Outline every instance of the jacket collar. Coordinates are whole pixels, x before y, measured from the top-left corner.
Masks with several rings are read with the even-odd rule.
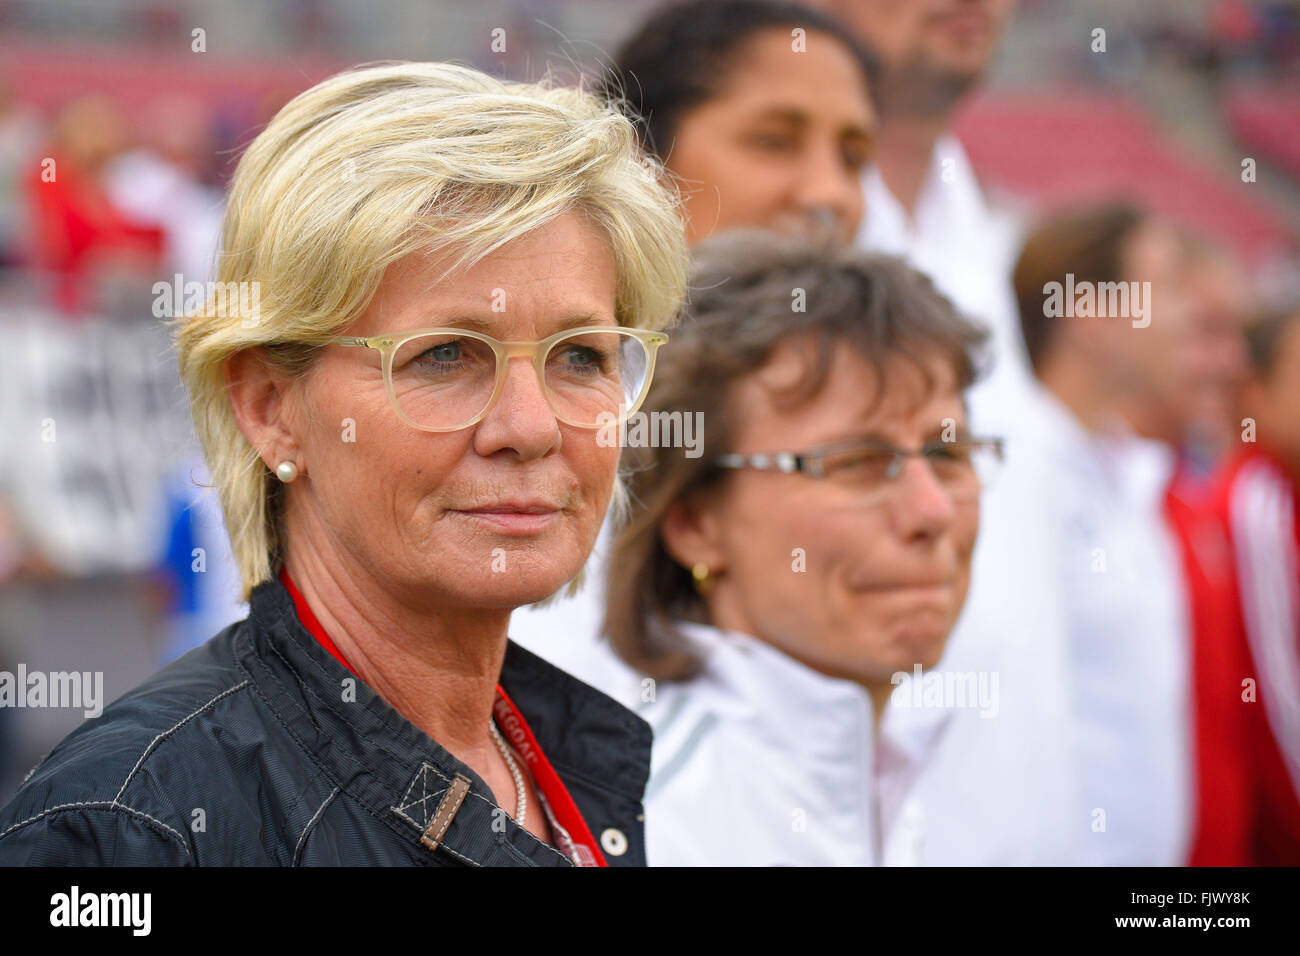
[[[323,648],[299,621],[290,595],[277,579],[258,584],[251,595],[249,625],[240,641],[240,655],[268,705],[339,787],[423,853],[446,853],[464,862],[480,865],[569,865],[570,861],[556,849],[540,841],[499,810],[492,792],[477,774],[403,716]],[[602,694],[511,642],[507,649],[499,682],[516,704],[594,833],[615,825],[626,839],[627,851],[610,865],[644,865],[641,801],[649,769],[651,734],[645,722]],[[420,840],[458,774],[468,780],[469,788],[436,850]]]
[[[859,792],[845,770],[866,759],[875,798],[879,800],[883,831],[887,834],[903,801],[945,737],[956,711],[949,708],[908,708],[898,703],[910,686],[910,677],[896,688],[879,727],[875,725],[871,698],[866,689],[853,681],[827,676],[752,635],[679,619],[677,625],[706,659],[705,669],[696,684],[717,716],[743,720],[778,746],[805,779],[816,782],[814,789],[828,795],[832,807],[854,799]]]

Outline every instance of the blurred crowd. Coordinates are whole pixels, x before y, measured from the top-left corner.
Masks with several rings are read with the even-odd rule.
[[[0,315],[7,343],[2,361],[6,449],[0,474],[0,577],[11,599],[0,627],[0,667],[9,670],[45,638],[40,634],[16,635],[24,618],[22,596],[34,595],[35,607],[60,600],[56,584],[73,585],[70,604],[83,603],[89,622],[103,596],[74,584],[101,579],[121,596],[106,601],[134,607],[157,624],[156,645],[119,654],[125,679],[152,664],[172,646],[189,647],[196,639],[185,623],[199,603],[195,587],[231,585],[218,556],[212,577],[188,573],[196,536],[221,527],[219,515],[197,520],[204,505],[193,482],[202,470],[177,379],[164,314],[156,308],[155,282],[210,280],[223,207],[221,128],[207,103],[162,95],[134,116],[112,98],[91,91],[49,113],[35,109],[10,85],[0,88]],[[19,767],[59,724],[7,733],[0,759],[0,777],[10,786]],[[217,601],[217,621],[224,622],[235,607],[229,595]],[[227,547],[217,533],[214,556]]]
[[[203,104],[183,99],[161,99],[131,122],[114,100],[92,93],[64,105],[49,117],[33,111],[9,89],[0,91],[0,147],[3,151],[3,213],[0,255],[6,268],[23,270],[23,281],[44,285],[50,301],[70,322],[111,309],[113,287],[149,288],[157,277],[175,271],[204,282],[211,274],[222,208],[219,152],[212,117]]]
[[[1300,304],[1255,279],[1267,261],[1136,197],[1100,194],[1065,208],[996,205],[954,131],[959,110],[989,69],[1016,6],[1008,0],[822,0],[811,5],[835,26],[814,27],[797,77],[787,63],[795,8],[761,19],[730,4],[703,4],[638,25],[614,59],[614,88],[643,121],[646,144],[682,183],[691,242],[738,227],[821,233],[908,261],[989,335],[987,372],[968,394],[973,431],[1005,441],[1004,469],[986,492],[967,602],[938,671],[998,673],[1003,697],[998,721],[963,711],[937,737],[932,714],[893,707],[876,734],[896,747],[896,763],[876,770],[896,790],[865,862],[1146,864],[1300,862],[1300,612],[1293,502],[1300,483]],[[51,110],[36,109],[13,82],[0,88],[0,422],[0,595],[106,574],[120,575],[158,626],[152,661],[167,660],[243,616],[221,523],[177,388],[155,284],[213,280],[225,174],[244,133],[222,128],[210,103],[162,94],[135,113],[95,90]],[[1279,0],[1219,0],[1200,21],[1147,22],[1129,38],[1152,55],[1170,53],[1191,74],[1247,71],[1293,83],[1300,74],[1300,9]],[[511,636],[598,686],[623,679],[599,646],[604,609],[600,574],[576,599],[518,613]],[[1063,285],[1059,310],[1046,304],[1050,284],[1132,288],[1122,323],[1096,318]],[[0,708],[0,800],[33,755]],[[0,671],[39,653],[0,619]],[[316,4],[300,4],[312,38],[329,32]],[[1087,839],[1096,829],[1095,808],[1109,809],[1108,840]],[[1023,14],[1043,16],[1054,4],[1022,0]],[[684,767],[699,740],[686,736],[677,755]],[[1295,243],[1296,204],[1281,227]],[[1294,180],[1273,195],[1300,196]]]

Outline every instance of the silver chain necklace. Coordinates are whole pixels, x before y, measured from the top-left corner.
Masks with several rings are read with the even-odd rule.
[[[506,762],[514,782],[516,790],[517,805],[514,817],[516,823],[523,828],[525,824],[527,805],[527,796],[523,778],[509,747],[497,726],[494,717],[490,722],[490,731],[497,746]]]

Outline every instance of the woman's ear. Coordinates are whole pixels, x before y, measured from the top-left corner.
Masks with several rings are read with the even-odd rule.
[[[719,499],[710,495],[696,494],[681,497],[666,510],[659,523],[659,534],[666,550],[673,559],[688,570],[702,563],[708,568],[710,574],[715,576],[725,571],[725,556],[722,546],[721,519],[718,513]]]
[[[231,408],[240,431],[255,449],[268,468],[274,472],[279,462],[293,460],[302,469],[304,464],[298,461],[300,449],[286,416],[286,400],[292,380],[281,370],[275,367],[258,348],[242,349],[227,359],[224,369]]]

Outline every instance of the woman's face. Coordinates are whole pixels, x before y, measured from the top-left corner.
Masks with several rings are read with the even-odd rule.
[[[745,227],[800,232],[829,226],[846,243],[853,239],[864,210],[859,176],[871,155],[876,119],[858,63],[837,39],[819,32],[807,33],[805,51],[797,52],[789,30],[763,30],[741,45],[713,97],[686,113],[677,125],[672,143],[665,144],[667,167],[683,180],[688,240],[693,243],[717,231]]]
[[[668,540],[671,553],[685,562],[706,561],[716,581],[707,598],[714,625],[755,635],[822,673],[871,685],[888,684],[893,673],[936,664],[965,599],[979,518],[978,498],[955,502],[925,463],[913,456],[882,498],[866,501],[861,492],[834,481],[795,474],[749,470],[733,472],[717,492],[698,506],[696,556],[685,555]],[[964,429],[965,413],[952,369],[938,358],[928,365],[935,385],[929,390],[918,368],[905,358],[888,361],[886,389],[872,408],[877,378],[870,364],[846,343],[837,347],[825,387],[811,401],[786,408],[773,399],[780,389],[796,383],[807,367],[808,350],[787,340],[764,367],[737,382],[728,402],[738,420],[731,450],[744,454],[805,450],[847,439],[873,437],[912,450],[943,436],[945,418]]]
[[[331,346],[322,350],[312,371],[289,391],[286,411],[303,476],[287,488],[290,550],[307,546],[321,559],[381,579],[407,599],[443,607],[513,608],[553,593],[579,571],[593,546],[611,494],[620,449],[597,444],[598,430],[573,427],[558,421],[544,397],[532,362],[525,358],[512,358],[500,399],[475,426],[444,434],[419,431],[403,421],[389,403],[377,351]],[[507,341],[533,341],[577,325],[615,325],[615,265],[603,233],[580,214],[568,214],[502,247],[471,268],[438,282],[450,259],[412,255],[388,269],[372,305],[346,332],[361,337],[441,326],[468,327]]]

